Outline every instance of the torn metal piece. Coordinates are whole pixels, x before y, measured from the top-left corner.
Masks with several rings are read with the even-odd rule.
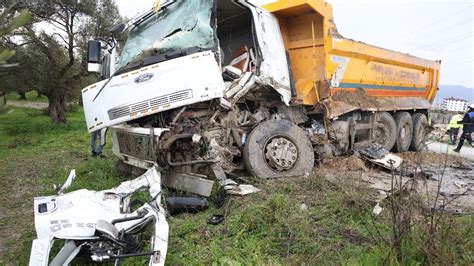
[[[367,159],[370,161],[380,166],[389,170],[392,170],[399,169],[403,161],[404,160],[400,157],[393,154],[387,154],[386,156],[380,159]]]
[[[149,256],[149,265],[164,265],[167,251],[168,231],[168,226],[165,216],[165,212],[161,205],[161,177],[155,168],[151,168],[143,175],[133,180],[124,182],[117,187],[108,190],[98,191],[92,191],[84,189],[56,196],[38,197],[34,199],[35,225],[38,239],[33,241],[30,259],[30,265],[48,265],[50,250],[55,239],[66,239],[65,246],[51,261],[60,265],[70,263],[83,247],[90,259],[95,262],[114,261],[133,256]],[[134,193],[147,190],[152,200],[135,210],[131,210],[130,198]],[[139,236],[152,226],[150,252],[142,252],[143,238]]]
[[[385,156],[389,154],[388,150],[384,148],[384,146],[378,143],[371,143],[370,145],[356,149],[359,153],[369,159],[381,159],[385,157]]]
[[[261,190],[251,185],[245,184],[241,184],[239,185],[227,185],[224,187],[227,194],[231,195],[235,195],[244,196],[250,194],[255,193],[260,191]]]
[[[76,176],[76,172],[74,168],[70,173],[67,179],[63,185],[60,189],[58,193],[59,195],[63,194],[63,193],[67,188],[71,186],[72,182],[75,178]]]
[[[224,186],[227,178],[225,173],[223,169],[220,165],[216,164],[214,164],[210,166],[216,178],[222,186]]]
[[[403,160],[401,157],[392,154],[379,143],[371,143],[370,145],[363,147],[358,148],[357,150],[364,158],[373,163],[389,170],[395,170],[400,167]]]
[[[170,172],[163,174],[163,185],[167,187],[179,190],[196,194],[201,196],[208,197],[211,195],[212,189],[214,185],[214,181],[204,178],[206,177],[194,174],[189,174]]]

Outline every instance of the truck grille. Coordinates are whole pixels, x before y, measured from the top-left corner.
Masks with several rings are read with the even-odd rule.
[[[160,107],[169,104],[181,101],[192,98],[192,90],[191,89],[187,90],[181,91],[178,92],[155,98],[137,103],[125,106],[115,108],[108,110],[109,119],[112,120],[127,116],[129,116],[133,113],[141,112],[159,108]]]
[[[156,157],[153,151],[153,143],[149,135],[145,135],[119,131],[116,133],[119,146],[120,153],[134,157],[138,159],[146,160],[151,161],[155,161]]]

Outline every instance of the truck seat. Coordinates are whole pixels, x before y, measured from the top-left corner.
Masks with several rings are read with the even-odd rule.
[[[228,66],[224,67],[223,72],[223,76],[225,80],[231,81],[241,77],[243,73],[250,71],[253,72],[256,67],[256,63],[254,49],[252,48],[249,49],[246,45],[233,52],[233,59]]]

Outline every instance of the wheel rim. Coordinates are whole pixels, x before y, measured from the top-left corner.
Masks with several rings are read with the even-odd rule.
[[[422,148],[426,145],[425,141],[426,135],[426,130],[425,128],[426,124],[422,124],[419,128],[417,134],[417,138],[415,139],[416,143],[415,144],[417,149],[421,149]]]
[[[374,137],[376,141],[383,145],[387,142],[388,137],[388,133],[387,130],[382,123],[378,123],[375,128],[374,133]]]
[[[295,165],[298,159],[298,151],[297,147],[293,141],[289,138],[284,136],[274,136],[268,140],[265,146],[265,151],[264,158],[269,167],[274,170],[279,172],[283,172],[291,170]]]
[[[402,141],[403,145],[409,145],[410,143],[410,125],[407,123],[405,123],[401,129],[400,132],[400,140]]]

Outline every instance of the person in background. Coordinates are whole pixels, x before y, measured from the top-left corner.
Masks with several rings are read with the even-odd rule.
[[[103,157],[102,152],[103,148],[105,145],[105,135],[103,139],[102,134],[105,133],[105,129],[101,129],[103,130],[98,130],[91,133],[91,140],[90,145],[91,149],[91,153],[93,157],[97,157],[98,156]]]
[[[470,145],[473,146],[472,140],[472,136],[471,135],[474,130],[474,104],[472,104],[468,107],[468,111],[465,115],[462,120],[457,123],[462,124],[463,124],[463,131],[458,145],[456,149],[452,150],[455,152],[459,153],[464,143],[464,140],[467,140]]]
[[[462,126],[463,125],[457,123],[463,119],[463,117],[460,113],[456,113],[458,114],[453,115],[449,123],[448,128],[449,134],[449,138],[450,144],[455,145],[456,145],[457,141],[457,136],[459,135],[459,131]]]

